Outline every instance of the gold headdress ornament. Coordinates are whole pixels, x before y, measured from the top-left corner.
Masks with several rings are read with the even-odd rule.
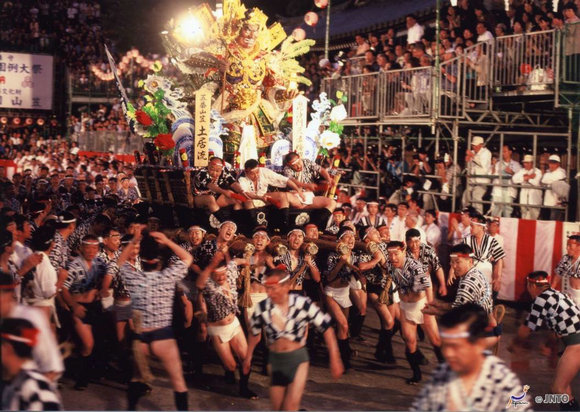
[[[260,9],[256,8],[251,9],[246,11],[244,19],[242,21],[243,24],[254,25],[258,25],[261,29],[265,28],[266,23],[268,18]]]

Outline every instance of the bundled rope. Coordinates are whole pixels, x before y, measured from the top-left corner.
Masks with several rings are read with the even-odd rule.
[[[145,355],[141,350],[140,346],[140,342],[138,339],[134,339],[132,345],[132,349],[137,369],[138,370],[142,381],[147,385],[151,386],[154,378]],[[142,333],[142,315],[141,311],[135,310],[133,312],[133,322],[136,335]]]
[[[237,285],[243,289],[243,293],[239,296],[238,301],[238,305],[243,308],[249,308],[253,307],[253,303],[251,297],[250,289],[251,283],[251,267],[249,264],[244,267],[242,271],[242,275],[237,279],[241,278],[241,285]],[[250,243],[245,245],[244,254],[244,258],[249,261],[255,251],[254,245]]]

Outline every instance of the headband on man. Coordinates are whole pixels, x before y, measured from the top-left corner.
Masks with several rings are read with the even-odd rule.
[[[292,230],[287,233],[287,237],[290,237],[291,234],[295,232],[296,232],[303,235],[305,238],[305,234],[303,230],[296,228]]]
[[[16,335],[7,333],[2,333],[0,336],[4,339],[15,342],[23,343],[30,347],[34,347],[37,342],[38,330],[33,328],[28,328],[20,330],[21,336]]]
[[[258,230],[254,232],[252,236],[253,238],[257,235],[259,234],[265,237],[269,240],[270,240],[270,238],[267,232],[268,231],[262,230]]]
[[[224,225],[229,224],[233,225],[234,227],[234,231],[237,231],[237,226],[235,222],[231,221],[228,220],[223,222],[219,225],[219,229],[221,229]]]
[[[376,229],[372,226],[369,226],[364,232],[362,239],[364,240]]]
[[[450,253],[450,258],[474,258],[476,254],[472,253],[452,253],[451,255]]]
[[[539,286],[544,285],[549,285],[549,279],[547,278],[543,278],[533,279],[528,276],[527,279],[528,282]]]
[[[198,230],[204,233],[207,233],[207,231],[203,228],[201,226],[195,225],[193,226],[191,226],[188,230],[188,232],[191,232],[195,230]]]
[[[89,245],[99,245],[99,241],[97,240],[92,239],[82,240],[82,244]]]
[[[483,227],[487,227],[487,224],[485,223],[480,222],[476,220],[474,220],[472,219],[470,223],[476,225],[482,226]]]
[[[297,164],[300,160],[300,156],[296,156],[294,159],[289,162],[289,165],[293,165]]]
[[[439,334],[441,338],[449,339],[468,338],[472,335],[467,331],[460,332],[456,333],[450,333],[439,330]]]
[[[66,219],[65,216],[61,215],[56,216],[56,220],[59,224],[60,223],[68,224],[76,222],[76,218],[73,217],[73,218]]]
[[[291,277],[292,276],[288,273],[285,277],[282,278],[277,281],[271,280],[271,276],[266,278],[262,281],[262,284],[266,286],[271,286],[284,283],[284,282],[288,281]],[[273,269],[277,270],[282,271],[287,271],[287,266],[283,264],[279,264]]]
[[[344,228],[341,228],[342,233],[339,232],[338,239],[340,239],[346,235],[348,234],[355,235],[355,234],[352,229],[351,229],[347,227],[342,227]]]

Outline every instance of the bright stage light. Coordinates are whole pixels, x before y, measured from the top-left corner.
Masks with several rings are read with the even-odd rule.
[[[217,2],[215,11],[212,12],[214,16],[217,19],[221,19],[219,18],[223,17],[223,3],[221,2]]]
[[[194,41],[199,40],[204,36],[203,28],[199,20],[192,15],[188,14],[183,18],[177,26],[176,33],[186,41],[190,42]]]

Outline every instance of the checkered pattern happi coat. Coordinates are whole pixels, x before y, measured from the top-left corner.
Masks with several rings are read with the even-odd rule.
[[[422,265],[423,271],[427,274],[434,274],[441,266],[438,256],[433,247],[423,243],[420,246],[419,255],[416,260]],[[413,254],[409,248],[407,248],[407,258],[415,259]]]
[[[457,293],[455,300],[452,305],[454,307],[460,306],[467,303],[474,303],[480,305],[489,315],[493,309],[492,290],[491,286],[487,279],[477,268],[473,267],[464,276],[460,277]]]
[[[173,315],[173,305],[176,286],[176,282],[184,278],[187,274],[187,265],[180,260],[160,271],[146,271],[138,270],[134,267],[126,264],[121,267],[120,272],[128,291],[129,291],[133,304],[133,309],[141,311],[143,316],[143,329],[157,329],[171,326]]]
[[[275,306],[269,297],[257,305],[251,319],[251,333],[258,336],[264,328],[268,345],[281,338],[296,342],[304,342],[308,324],[313,325],[322,335],[331,325],[332,320],[329,314],[325,313],[314,303],[307,297],[294,294],[289,294],[288,312],[284,330],[278,330],[272,320],[272,316]]]
[[[53,384],[48,381],[46,377],[37,371],[26,369],[22,369],[18,375],[4,389],[2,396],[2,410],[40,411],[55,410],[62,410],[61,403]]]
[[[488,355],[483,364],[479,376],[470,393],[461,395],[459,401],[464,405],[453,405],[458,410],[483,411],[505,411],[511,395],[517,396],[522,393],[523,388],[518,378],[506,365],[502,360],[494,356]],[[450,368],[448,364],[444,363],[439,365],[433,373],[432,380],[423,387],[410,409],[412,411],[440,411],[449,410],[450,406],[451,393],[454,385],[462,385],[458,376]],[[530,410],[530,403],[518,405],[517,410]]]
[[[399,269],[392,266],[390,268],[391,272],[391,276],[401,294],[405,295],[411,293],[417,293],[426,290],[431,286],[430,275],[424,272],[422,264],[418,261],[411,258],[407,257],[404,264],[403,268]]]
[[[580,333],[580,309],[572,302],[568,296],[549,287],[535,299],[533,303],[529,314],[526,320],[526,324],[533,332],[545,323],[547,327],[551,329],[559,335],[564,336]]]

